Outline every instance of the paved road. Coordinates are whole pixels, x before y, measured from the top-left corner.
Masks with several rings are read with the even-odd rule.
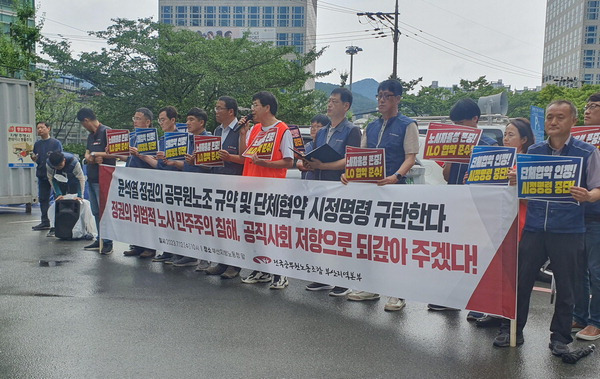
[[[177,268],[121,255],[126,245],[117,242],[114,255],[106,256],[82,250],[87,241],[62,241],[31,230],[40,214],[27,215],[23,211],[0,208],[0,377],[5,378],[331,378],[431,378],[461,377],[466,378],[550,378],[559,377],[598,378],[600,370],[600,354],[595,353],[574,365],[567,365],[551,355],[547,347],[551,314],[548,293],[534,292],[531,318],[525,332],[525,345],[514,349],[496,349],[491,344],[496,330],[481,330],[465,320],[466,312],[428,312],[424,304],[410,302],[402,312],[388,313],[383,311],[384,299],[367,303],[355,303],[304,290],[305,282],[292,279],[290,287],[282,291],[269,290],[266,285],[245,285],[235,279],[229,281],[194,272],[192,268]],[[40,260],[51,261],[50,266],[40,265]]]

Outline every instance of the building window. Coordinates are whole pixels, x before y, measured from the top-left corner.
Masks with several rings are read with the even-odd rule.
[[[200,26],[200,7],[198,6],[191,6],[190,9],[190,26]]]
[[[593,84],[593,82],[594,74],[584,74],[584,80],[585,84]]]
[[[599,18],[600,5],[600,1],[588,1],[587,18],[589,20],[598,20]]]
[[[173,24],[173,7],[171,6],[162,6],[161,9],[161,19],[164,24]]]
[[[176,6],[175,20],[175,24],[178,26],[186,26],[187,24],[187,7],[185,6]]]
[[[241,6],[237,6],[233,7],[233,26],[238,27],[244,27],[245,25],[245,14],[246,12],[245,7]]]
[[[248,6],[248,27],[258,27],[259,25],[259,7],[254,6],[250,6],[249,8]]]
[[[219,9],[219,26],[225,27],[229,27],[230,26],[231,12],[230,7],[228,6],[220,6]]]
[[[276,45],[279,46],[287,46],[288,44],[288,33],[277,33],[277,38]]]
[[[594,50],[584,50],[583,59],[583,68],[593,68],[595,67],[595,63],[596,51]]]
[[[204,26],[212,26],[212,27],[216,26],[216,7],[214,6],[205,6],[204,9]]]
[[[305,13],[304,7],[292,7],[292,27],[304,27],[304,23],[305,17],[304,13]]]
[[[265,6],[267,7],[263,7],[263,13],[262,26],[265,27],[274,27],[274,7],[270,6]]]
[[[289,11],[289,7],[281,6],[282,7],[278,7],[278,18],[277,16],[278,23],[278,27],[289,27],[289,15],[290,17]]]
[[[296,47],[296,51],[300,53],[304,53],[304,34],[302,33],[292,33],[292,45]]]
[[[587,44],[594,44],[594,46],[597,42],[597,26],[593,25],[589,25],[591,26],[586,26],[585,36],[584,43]]]

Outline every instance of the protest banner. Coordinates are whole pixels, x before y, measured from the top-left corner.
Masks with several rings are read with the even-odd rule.
[[[178,132],[183,132],[188,133],[188,130],[187,123],[176,123],[176,127]]]
[[[13,168],[35,167],[35,164],[31,158],[31,154],[35,143],[35,127],[31,125],[25,125],[7,124],[7,148],[5,152],[7,160],[8,167]]]
[[[361,182],[367,182],[374,183],[384,178],[386,173],[385,164],[385,150],[382,148],[359,148],[350,146],[346,146],[346,158],[345,173],[348,181]]]
[[[129,130],[111,129],[107,129],[106,132],[107,142],[107,146],[108,154],[124,156],[129,156],[130,132]]]
[[[509,185],[508,172],[515,164],[516,148],[512,147],[486,146],[474,146],[468,170],[467,184],[502,184]]]
[[[534,136],[535,144],[544,140],[545,126],[545,112],[544,108],[539,107],[535,106],[530,106],[530,125]]]
[[[274,127],[266,131],[260,131],[257,136],[246,150],[242,155],[243,156],[249,158],[256,154],[259,159],[268,160],[268,161],[272,160],[277,133],[278,129]]]
[[[201,136],[194,136],[194,143],[195,165],[199,165],[211,167],[223,167],[225,163],[221,160],[219,152],[221,149],[221,136],[213,136],[203,135]]]
[[[427,132],[423,159],[427,159],[446,162],[465,163],[469,163],[472,147],[478,144],[482,131],[476,128],[465,126],[436,123],[430,123]]]
[[[295,125],[288,125],[288,127],[291,133],[293,141],[293,149],[300,152],[304,153],[305,151],[304,141],[301,134],[299,127]]]
[[[575,138],[593,145],[600,149],[600,126],[576,126],[572,128],[571,135]]]
[[[582,158],[578,157],[524,154],[517,154],[517,176],[518,194],[519,198],[561,202],[578,203],[570,194],[570,186],[580,186],[581,176]]]
[[[153,128],[136,128],[134,141],[135,141],[135,146],[140,154],[147,155],[154,155],[158,150],[158,137],[157,130]]]
[[[148,177],[147,170],[102,165],[100,171],[101,200],[100,207],[102,237],[220,263],[392,296],[514,318],[516,303],[517,201],[513,188],[506,186],[443,186],[444,195],[440,196],[440,186],[406,185],[402,186],[346,185],[336,182],[247,177],[181,172],[159,171]]]
[[[164,134],[164,142],[163,142],[165,158],[173,160],[181,160],[185,159],[185,155],[188,154],[188,149],[189,133],[185,132],[168,132]]]

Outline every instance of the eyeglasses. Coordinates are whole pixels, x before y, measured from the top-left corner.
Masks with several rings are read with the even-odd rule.
[[[591,104],[587,104],[584,108],[584,111],[591,110],[593,110],[599,107],[600,107],[600,104],[592,103]]]
[[[393,94],[379,94],[374,97],[378,100],[382,100],[382,99],[386,101],[393,97],[397,96]]]
[[[167,121],[167,119],[163,119],[159,118],[158,121],[159,124],[161,124]]]
[[[139,117],[132,117],[132,121],[142,121],[143,119]]]
[[[261,106],[261,104],[252,104],[251,107],[251,109],[254,109]]]
[[[215,107],[214,110],[216,112],[218,112],[222,110],[227,110],[227,108],[223,107]]]

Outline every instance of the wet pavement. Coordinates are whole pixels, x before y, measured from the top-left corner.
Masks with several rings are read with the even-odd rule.
[[[125,244],[115,243],[115,253],[109,256],[82,250],[89,241],[62,241],[31,230],[39,221],[39,209],[28,215],[22,209],[0,208],[0,378],[239,378],[381,378],[385,377],[540,378],[596,378],[600,376],[600,351],[569,366],[550,354],[548,347],[549,327],[552,310],[548,293],[534,291],[530,321],[525,330],[525,344],[517,348],[494,348],[491,344],[497,330],[478,328],[466,321],[466,312],[430,312],[423,303],[410,303],[400,312],[383,312],[386,299],[361,304],[331,297],[325,292],[309,292],[304,289],[307,282],[291,279],[289,288],[279,291],[269,290],[266,284],[254,285],[242,284],[238,279],[226,280],[196,272],[191,268],[178,268],[122,255]],[[578,340],[574,345],[580,347],[589,344]]]

